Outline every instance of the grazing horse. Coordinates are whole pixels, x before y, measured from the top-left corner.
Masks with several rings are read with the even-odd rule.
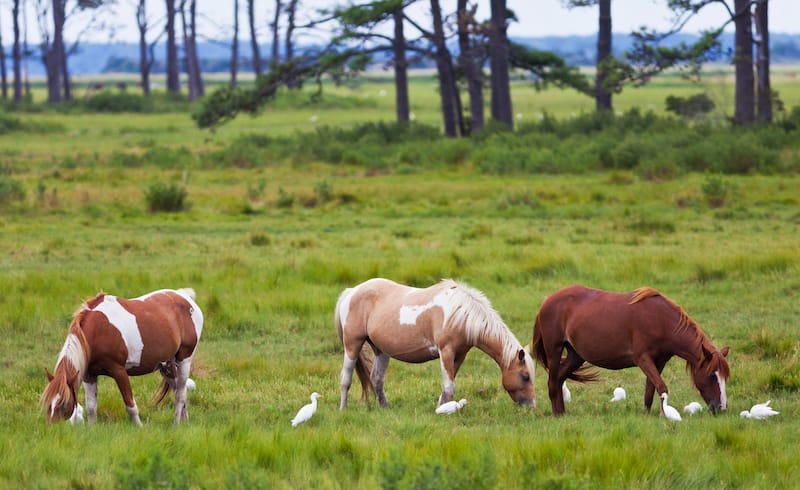
[[[729,346],[718,351],[696,323],[683,309],[651,287],[643,287],[629,293],[615,293],[579,286],[570,286],[554,293],[545,299],[536,317],[533,335],[533,352],[537,359],[549,372],[548,387],[553,415],[558,416],[565,412],[561,385],[567,378],[583,383],[596,379],[598,373],[588,372],[584,362],[603,368],[615,370],[638,366],[646,376],[644,407],[650,411],[655,391],[660,395],[669,391],[660,374],[668,361],[675,355],[684,359],[696,387],[712,412],[727,409],[726,384],[730,371],[726,358],[729,352]],[[561,357],[565,349],[567,357]]]
[[[347,409],[347,399],[354,368],[359,378],[364,399],[372,391],[382,408],[389,406],[384,391],[384,380],[390,357],[411,363],[420,363],[439,358],[443,377],[443,387],[437,405],[453,400],[455,388],[454,379],[468,351],[474,346],[491,356],[501,369],[503,386],[514,401],[520,405],[535,406],[533,378],[535,364],[482,292],[451,280],[445,280],[425,289],[405,286],[386,279],[374,278],[354,287],[344,290],[337,302],[335,312],[335,324],[344,348],[344,360],[341,372],[341,410]],[[369,373],[369,362],[362,349],[365,343],[369,343],[375,354],[374,363]]]
[[[189,418],[186,403],[186,385],[190,371],[191,361],[203,328],[203,314],[195,302],[195,293],[191,288],[175,290],[159,290],[134,299],[124,299],[102,293],[82,304],[74,316],[63,347],[57,359],[54,374],[45,369],[49,382],[40,400],[50,422],[60,419],[72,419],[79,410],[78,398],[79,384],[83,380],[86,397],[86,409],[90,423],[95,423],[97,412],[97,379],[101,374],[114,378],[122,396],[126,409],[134,423],[141,425],[138,409],[132,393],[129,377],[147,374],[159,370],[162,375],[161,389],[156,403],[160,402],[170,388],[174,391],[175,403],[174,424]]]

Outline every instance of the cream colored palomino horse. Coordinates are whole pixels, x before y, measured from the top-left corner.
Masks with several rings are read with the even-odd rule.
[[[341,410],[345,410],[354,369],[360,379],[364,398],[372,391],[382,408],[388,406],[384,388],[384,381],[390,358],[412,363],[420,363],[440,359],[443,384],[438,406],[454,399],[456,375],[469,350],[475,346],[493,358],[502,371],[502,384],[513,400],[520,405],[535,406],[533,379],[534,367],[531,357],[493,308],[484,294],[475,289],[448,279],[425,289],[402,285],[386,279],[374,278],[342,292],[337,302],[335,313],[335,323],[344,347],[344,360],[341,375]],[[375,353],[374,362],[370,373],[368,359],[362,349],[367,342]]]

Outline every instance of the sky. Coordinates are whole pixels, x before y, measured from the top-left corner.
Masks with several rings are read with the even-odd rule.
[[[557,35],[594,35],[597,31],[597,7],[586,7],[569,9],[563,6],[565,0],[508,0],[508,7],[515,12],[519,21],[509,26],[509,35],[521,37],[533,37]],[[631,32],[643,25],[663,29],[670,27],[670,12],[665,5],[667,0],[612,0],[612,21],[613,31],[619,33]],[[227,39],[232,31],[233,0],[197,0],[199,32],[205,38]],[[800,33],[800,0],[769,0],[770,32],[775,33]],[[135,0],[116,0],[116,5],[111,13],[105,17],[108,22],[118,24],[113,40],[136,42],[138,37],[135,21]],[[685,27],[684,31],[692,33],[717,26],[728,14],[722,6],[712,4],[704,9],[699,16]],[[261,34],[263,43],[269,38],[267,24],[272,16],[273,0],[256,0],[257,18],[262,19]],[[11,37],[10,20],[10,8],[8,0],[0,0],[0,20],[4,43],[8,43]],[[348,0],[300,0],[302,8],[308,11],[343,3]],[[154,23],[163,17],[164,0],[147,0],[149,15]],[[412,15],[424,23],[428,15],[429,2],[422,0],[415,5]],[[28,7],[29,29],[29,41],[34,42],[39,38],[33,7]],[[82,39],[103,42],[108,41],[109,33],[97,30],[84,35]],[[244,0],[240,0],[240,22],[243,38],[246,22]],[[68,23],[67,37],[75,36],[80,19]],[[456,0],[441,0],[442,8],[447,12],[453,12]],[[488,1],[480,0],[479,17],[488,17]]]

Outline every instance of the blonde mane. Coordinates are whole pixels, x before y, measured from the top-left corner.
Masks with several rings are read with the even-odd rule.
[[[481,341],[488,342],[498,342],[503,346],[501,361],[503,367],[508,368],[514,360],[522,346],[483,293],[466,285],[449,280],[445,280],[455,285],[448,299],[451,313],[447,319],[446,328],[456,328],[463,324],[466,339],[471,345],[475,345]]]
[[[53,379],[47,386],[41,397],[41,405],[47,409],[54,400],[65,400],[69,398],[74,387],[70,386],[68,379],[75,379],[78,384],[82,381],[87,371],[89,354],[88,343],[81,327],[81,323],[86,314],[90,311],[89,305],[85,301],[74,315],[63,346],[57,358],[53,375]]]

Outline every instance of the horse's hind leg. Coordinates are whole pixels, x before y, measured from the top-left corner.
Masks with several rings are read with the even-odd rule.
[[[191,356],[177,363],[177,375],[174,381],[175,414],[174,419],[174,424],[178,424],[183,420],[188,420],[187,397],[187,391],[186,384],[189,377],[191,364]]]
[[[370,376],[370,379],[373,385],[380,408],[387,408],[389,404],[386,397],[384,389],[386,373],[390,359],[389,355],[385,353],[376,351],[373,365]]]

